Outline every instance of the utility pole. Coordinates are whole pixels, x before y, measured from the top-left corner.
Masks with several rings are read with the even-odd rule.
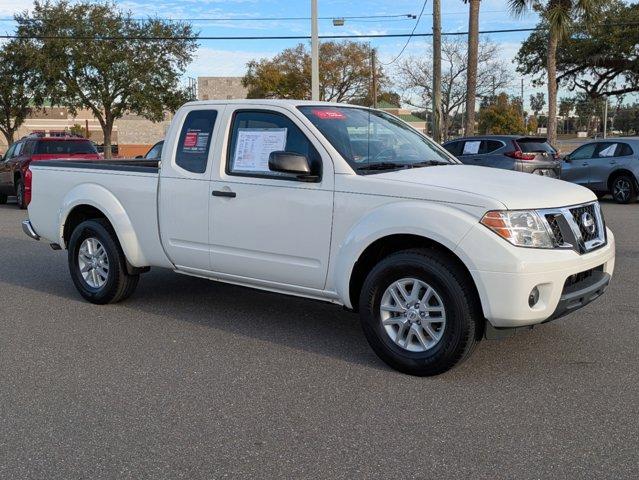
[[[524,80],[522,77],[521,82],[521,106],[522,120],[525,120],[524,100]]]
[[[608,96],[605,96],[604,116],[603,129],[603,138],[606,139],[607,137],[608,114]]]
[[[378,104],[377,97],[378,96],[377,91],[378,90],[377,83],[376,55],[376,49],[371,47],[371,54],[372,86],[371,90],[372,100],[372,104],[373,108],[377,108]]]
[[[319,72],[319,45],[318,22],[318,9],[317,0],[311,0],[311,54],[312,60],[311,64],[312,70],[312,77],[311,82],[312,86],[311,99],[314,101],[320,101]]]
[[[441,118],[442,114],[441,109],[441,0],[433,0],[433,83],[432,108],[433,140],[439,143],[442,141],[441,122]]]

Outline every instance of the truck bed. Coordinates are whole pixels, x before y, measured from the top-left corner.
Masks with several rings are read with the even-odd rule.
[[[95,160],[61,159],[63,160],[55,160],[41,161],[37,162],[37,166],[44,166],[69,168],[92,169],[117,171],[149,173],[158,173],[159,167],[159,161],[155,160],[137,159],[127,159]]]

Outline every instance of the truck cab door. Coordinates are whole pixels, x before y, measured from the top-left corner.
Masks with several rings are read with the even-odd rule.
[[[174,120],[163,147],[158,198],[159,223],[162,243],[168,257],[178,269],[182,267],[209,272],[210,267],[209,244],[209,185],[218,128],[219,118],[225,106],[214,106],[200,105],[191,109],[180,111]]]
[[[227,280],[256,284],[277,289],[279,285],[290,285],[300,288],[320,290],[325,286],[329,256],[333,213],[334,171],[332,160],[319,141],[300,119],[286,109],[255,105],[248,109],[228,106],[225,123],[229,128],[228,138],[220,153],[221,162],[212,175],[210,198],[210,212],[211,265],[216,275]],[[274,151],[283,151],[305,155],[310,159],[316,178],[312,181],[303,181],[295,176],[271,171],[268,166],[269,154]]]
[[[590,143],[580,147],[570,154],[569,161],[564,161],[561,177],[564,180],[584,186],[589,186],[590,182],[590,173],[591,163],[594,157],[597,146],[597,143]]]
[[[13,189],[13,179],[10,160],[12,157],[15,150],[15,142],[7,151],[4,156],[0,162],[0,193],[10,195],[14,194]]]

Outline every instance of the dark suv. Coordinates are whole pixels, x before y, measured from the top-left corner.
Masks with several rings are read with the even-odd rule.
[[[546,138],[505,135],[487,135],[472,137],[462,138],[447,142],[443,144],[444,148],[454,155],[464,164],[474,165],[505,169],[536,174],[560,179],[561,169],[558,153],[548,142]]]
[[[65,136],[61,137],[47,137],[36,135],[29,135],[12,144],[0,161],[0,204],[6,203],[8,196],[16,195],[18,206],[22,209],[26,208],[30,201],[31,186],[30,182],[31,173],[28,167],[32,161],[59,159],[83,159],[96,160],[101,158],[94,145],[90,140],[78,137]]]

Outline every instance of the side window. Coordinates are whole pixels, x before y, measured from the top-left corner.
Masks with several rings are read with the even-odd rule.
[[[151,160],[158,160],[161,158],[163,143],[161,142],[156,144],[147,153],[145,158]]]
[[[615,156],[630,156],[634,154],[634,153],[632,149],[628,144],[624,143],[620,143]]]
[[[217,111],[213,110],[196,110],[188,113],[184,122],[177,146],[176,159],[176,164],[181,168],[190,172],[203,174],[206,170],[209,152],[213,134],[214,127],[217,115]]]
[[[22,152],[23,155],[32,155],[34,150],[34,142],[32,141],[28,141],[26,142]]]
[[[617,156],[616,152],[618,149],[619,144],[615,143],[600,143],[599,145],[597,157],[600,158],[607,158]]]
[[[227,166],[227,173],[231,174],[262,177],[267,176],[291,180],[297,178],[284,173],[270,171],[268,164],[270,153],[277,151],[283,151],[305,155],[310,160],[313,174],[321,175],[321,159],[319,154],[312,144],[300,129],[285,115],[273,112],[261,111],[239,111],[234,114],[229,144]]]
[[[593,143],[589,144],[580,147],[571,154],[570,155],[571,160],[581,160],[590,159],[594,157],[595,149],[597,146],[597,144]]]
[[[18,142],[15,147],[15,149],[12,156],[15,157],[17,157],[21,155],[24,144],[24,142]]]
[[[11,158],[12,158],[14,150],[15,150],[16,144],[13,144],[7,151],[4,157],[4,160],[8,160]]]
[[[503,146],[501,142],[493,140],[485,140],[481,142],[480,150],[479,153],[482,154],[486,154],[491,153],[497,150]]]
[[[453,155],[457,156],[461,155],[463,142],[457,141],[453,142],[451,142],[445,145],[444,146],[444,147],[447,151]]]
[[[480,152],[481,144],[482,142],[478,140],[468,140],[464,142],[463,143],[462,155],[472,155],[479,154]]]

